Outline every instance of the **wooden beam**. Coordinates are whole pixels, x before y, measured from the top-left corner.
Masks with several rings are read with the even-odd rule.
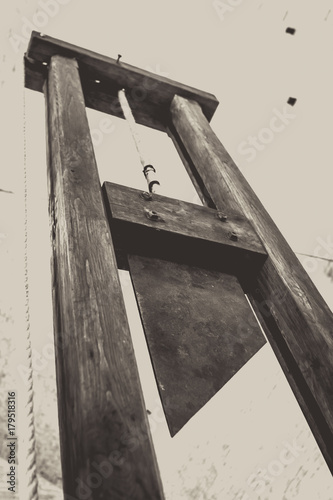
[[[143,193],[139,190],[107,182],[103,186],[105,201],[113,239],[119,265],[126,268],[126,253],[134,253],[142,255],[167,259],[227,272],[237,276],[246,290],[250,282],[265,260],[267,255],[262,243],[250,224],[245,218],[231,216],[225,221],[220,221],[217,210],[160,195]],[[237,240],[232,239],[233,232],[237,236]]]
[[[217,209],[228,212],[228,206],[246,214],[264,244],[268,254],[268,258],[260,270],[250,295],[253,303],[261,315],[265,330],[281,364],[329,467],[333,470],[333,315],[297,258],[263,206],[221,143],[212,130],[199,105],[180,96],[175,96],[171,105],[171,120],[196,169]]]
[[[54,55],[49,62],[49,72],[45,87],[47,114],[50,214],[52,227],[54,324],[57,349],[56,357],[60,430],[64,490],[66,500],[81,498],[98,499],[162,499],[163,495],[153,449],[124,305],[108,223],[105,216],[98,173],[86,115],[77,61]]]
[[[127,92],[127,96],[135,118],[138,123],[158,129],[164,130],[170,104],[175,94],[181,95],[199,102],[207,119],[210,120],[213,115],[218,104],[217,99],[211,94],[177,82],[159,75],[140,69],[133,66],[62,41],[33,31],[25,59],[25,86],[33,90],[42,91],[43,82],[46,74],[46,68],[42,63],[48,63],[53,55],[59,55],[70,58],[74,58],[78,61],[82,86],[86,105],[94,109],[123,118],[118,99],[118,91],[124,87]]]
[[[216,208],[207,191],[200,176],[198,174],[189,155],[180,138],[179,135],[171,123],[167,128],[167,133],[171,139],[188,174],[192,182],[203,205],[212,208]]]

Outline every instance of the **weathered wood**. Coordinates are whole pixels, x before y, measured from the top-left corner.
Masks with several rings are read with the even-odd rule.
[[[151,194],[151,200],[144,199],[142,191],[127,187],[107,182],[103,186],[103,190],[118,262],[121,267],[127,268],[126,253],[136,253],[203,266],[226,271],[237,276],[241,281],[244,288],[248,288],[250,281],[263,263],[267,255],[260,240],[247,220],[238,216],[230,216],[225,223],[219,219],[216,210],[156,194]],[[231,232],[237,233],[238,238],[237,242],[231,239]],[[150,215],[154,211],[157,215],[157,221]]]
[[[203,205],[212,208],[216,209],[215,205],[212,201],[206,189],[200,176],[196,170],[190,157],[179,136],[171,122],[167,128],[167,133],[171,139],[188,174]]]
[[[25,59],[26,77],[25,86],[33,90],[41,91],[47,68],[42,63],[48,63],[51,57],[55,54],[77,59],[79,66],[82,86],[87,106],[97,110],[123,118],[118,99],[118,91],[124,87],[136,121],[144,125],[159,129],[164,131],[170,104],[174,95],[178,94],[198,101],[202,107],[206,116],[210,120],[213,115],[218,104],[217,99],[211,94],[174,81],[165,77],[146,71],[116,60],[36,32],[32,33]]]
[[[260,312],[270,341],[279,359],[283,361],[282,366],[307,420],[329,466],[333,471],[333,315],[304,269],[263,206],[209,125],[198,104],[176,95],[171,106],[171,120],[208,192],[217,209],[227,211],[227,205],[237,210],[241,209],[252,223],[253,227],[263,242],[268,253],[268,258],[257,276],[256,285],[249,296]]]
[[[266,342],[236,277],[220,272],[153,258],[134,255],[128,255],[130,273],[162,402],[170,432],[173,437],[191,417],[199,411]]]
[[[64,490],[66,500],[81,498],[98,499],[159,499],[163,496],[153,449],[124,305],[108,223],[105,216],[99,179],[86,114],[77,61],[53,55],[50,61],[48,78],[45,87],[47,113],[50,213],[52,228],[54,326],[55,330],[59,416]]]

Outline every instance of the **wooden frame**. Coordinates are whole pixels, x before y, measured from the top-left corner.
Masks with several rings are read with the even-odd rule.
[[[325,458],[333,472],[333,315],[274,223],[210,127],[209,122],[218,103],[214,96],[116,61],[112,59],[34,32],[25,58],[26,87],[46,93],[48,110],[51,219],[53,224],[54,254],[54,299],[56,307],[56,322],[58,331],[73,331],[73,349],[80,353],[80,361],[86,366],[86,372],[71,362],[71,352],[64,361],[64,351],[58,360],[59,370],[64,375],[58,380],[68,403],[66,411],[70,412],[70,399],[66,392],[66,376],[74,370],[81,381],[83,372],[97,389],[97,396],[87,397],[77,392],[77,404],[98,405],[109,389],[90,368],[90,358],[101,357],[102,335],[109,348],[103,350],[103,361],[110,370],[113,387],[118,396],[109,403],[118,408],[121,415],[125,412],[124,425],[136,430],[126,405],[132,408],[130,398],[124,401],[118,391],[120,386],[128,383],[133,397],[141,407],[139,414],[147,439],[137,447],[129,462],[136,468],[144,456],[150,464],[148,482],[154,492],[152,498],[163,498],[144,411],[135,365],[131,375],[124,366],[120,371],[126,376],[121,381],[113,368],[123,357],[116,354],[122,347],[118,339],[123,339],[127,354],[133,359],[127,323],[123,323],[124,311],[115,261],[103,207],[97,171],[84,110],[84,105],[122,117],[116,98],[118,89],[126,87],[135,118],[138,122],[170,133],[202,200],[209,206],[234,217],[247,217],[269,256],[258,271],[249,293],[249,297]],[[93,417],[88,413],[87,420],[81,421],[81,416],[74,412],[70,418],[77,416],[82,438],[87,437],[87,445],[81,445],[79,457],[72,437],[65,429],[67,416],[63,420],[63,458],[68,468],[65,485],[69,494],[74,491],[73,477],[87,478],[91,471],[84,466],[94,447],[88,423],[94,428]],[[84,311],[92,299],[94,304],[94,316],[100,327],[97,336],[87,335],[87,325],[91,323]],[[105,296],[114,298],[112,313],[105,304]],[[102,245],[94,245],[88,227],[98,240],[103,235]],[[106,266],[108,279],[100,275],[100,265]],[[70,104],[72,96],[78,106],[76,111]],[[149,498],[138,492],[132,498]],[[98,434],[100,440],[108,434]],[[73,287],[80,299],[75,298]],[[73,458],[66,457],[70,450]]]
[[[50,61],[48,76],[44,89],[46,98],[48,143],[48,175],[53,255],[53,293],[54,327],[57,349],[56,354],[59,420],[64,492],[67,500],[81,498],[108,498],[163,499],[163,494],[153,447],[119,280],[115,256],[103,204],[99,180],[81,86],[77,61],[54,55]]]
[[[53,55],[61,55],[68,58],[75,58],[79,65],[82,87],[87,107],[123,118],[123,115],[118,102],[118,91],[124,87],[136,121],[141,124],[164,131],[168,119],[169,109],[172,99],[175,94],[194,99],[199,102],[207,119],[211,119],[218,104],[217,99],[213,95],[138,68],[116,60],[33,31],[25,59],[26,87],[37,91],[42,92],[47,72],[47,65]]]
[[[224,216],[213,209],[155,194],[144,193],[138,190],[108,182],[103,185],[104,198],[119,268],[128,269],[126,258],[127,253],[132,253],[166,259],[218,270],[237,276],[245,291],[249,290],[253,284],[253,280],[267,257],[264,247],[248,220],[244,217],[230,215],[225,221],[221,220]]]
[[[250,299],[271,344],[331,471],[333,470],[333,315],[296,256],[236,165],[212,130],[199,105],[180,96],[175,96],[171,105],[171,121],[170,128],[176,130],[179,148],[185,149],[188,160],[188,167],[199,181],[196,186],[204,185],[209,198],[218,210],[226,210],[226,205],[235,210],[246,215],[264,244],[268,257],[258,274],[253,289],[249,292]]]

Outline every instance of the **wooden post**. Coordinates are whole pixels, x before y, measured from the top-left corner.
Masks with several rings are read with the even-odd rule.
[[[51,59],[45,88],[47,113],[50,213],[52,229],[53,263],[53,292],[59,414],[64,491],[66,499],[131,499],[150,500],[162,499],[163,495],[153,448],[119,281],[114,252],[102,200],[100,183],[89,130],[77,62],[54,54]]]
[[[25,86],[46,93],[48,110],[50,211],[52,224],[55,320],[59,348],[57,357],[62,449],[66,492],[70,498],[81,484],[80,498],[161,498],[162,494],[150,438],[127,324],[124,320],[125,311],[120,290],[114,254],[101,200],[99,181],[85,111],[85,105],[121,117],[117,99],[118,89],[125,87],[136,122],[164,131],[168,129],[205,204],[237,219],[246,215],[266,247],[268,258],[260,270],[249,293],[250,299],[329,466],[333,472],[333,316],[297,258],[209,125],[218,103],[214,96],[70,44],[33,32],[25,59]],[[95,470],[106,456],[106,466],[111,463],[113,473],[98,485],[101,474],[96,478]],[[74,58],[78,61],[82,83],[82,91],[76,62],[67,58]],[[83,487],[92,489],[90,497],[84,496]]]
[[[251,222],[258,235],[262,240],[269,257],[258,274],[255,285],[250,295],[251,301],[260,317],[266,333],[325,458],[332,472],[333,470],[333,315],[304,269],[263,206],[225,149],[212,130],[198,103],[176,95],[171,104],[171,120],[181,142],[180,148],[185,148],[196,171],[195,176],[200,178],[217,208],[227,214],[229,210],[243,211]]]

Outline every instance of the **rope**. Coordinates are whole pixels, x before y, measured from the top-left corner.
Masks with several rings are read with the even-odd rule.
[[[157,192],[157,186],[160,184],[155,175],[156,171],[155,169],[148,160],[148,155],[144,149],[138,129],[133,115],[129,104],[126,96],[125,89],[123,89],[118,92],[118,97],[121,108],[132,135],[133,140],[140,158],[140,161],[143,167],[143,172],[145,177],[147,181],[148,187],[150,192]]]
[[[25,451],[26,472],[24,497],[30,500],[38,500],[38,484],[36,468],[36,447],[33,398],[34,394],[33,383],[32,350],[31,344],[30,325],[29,294],[28,252],[28,186],[27,163],[26,125],[26,106],[24,76],[24,65],[23,67],[23,141],[24,179],[23,183],[24,197],[24,261],[25,309],[26,343],[25,352],[28,369],[27,390],[25,405],[26,417],[26,429],[25,436],[27,439],[27,448]]]

